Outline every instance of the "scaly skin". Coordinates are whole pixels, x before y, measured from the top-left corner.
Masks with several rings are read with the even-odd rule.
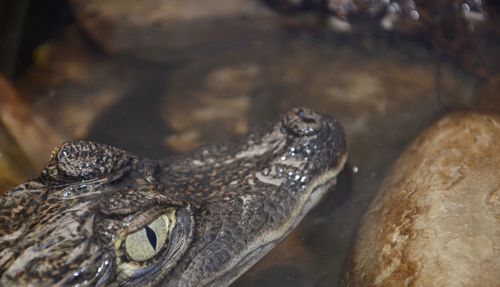
[[[336,176],[344,165],[347,155],[346,141],[341,126],[333,119],[299,107],[287,113],[273,126],[250,135],[243,142],[207,147],[187,155],[156,161],[131,155],[119,149],[96,143],[80,141],[63,144],[53,153],[51,161],[39,177],[12,189],[0,199],[0,286],[109,285],[118,286],[227,286],[268,252],[293,229],[336,181]],[[138,233],[140,240],[132,240]]]

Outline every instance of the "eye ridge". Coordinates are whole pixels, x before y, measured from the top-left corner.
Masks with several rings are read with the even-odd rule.
[[[155,231],[151,228],[149,226],[145,226],[145,229],[147,237],[149,241],[149,242],[155,251],[157,250],[157,236]]]

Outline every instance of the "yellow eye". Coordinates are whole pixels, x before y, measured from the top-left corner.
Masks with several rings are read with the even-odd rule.
[[[175,219],[171,220],[165,215],[161,215],[155,220],[141,229],[128,235],[125,240],[125,249],[128,257],[135,261],[144,261],[152,258],[161,251],[167,242],[171,231],[175,224]]]

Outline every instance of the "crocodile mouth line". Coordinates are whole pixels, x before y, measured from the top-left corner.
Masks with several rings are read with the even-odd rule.
[[[312,183],[308,186],[303,198],[296,208],[290,216],[290,220],[286,222],[278,229],[268,233],[261,235],[260,239],[255,241],[256,243],[246,247],[239,258],[235,260],[231,268],[228,269],[223,273],[235,275],[229,283],[234,282],[239,276],[245,272],[256,262],[266,255],[270,251],[300,223],[305,215],[321,200],[323,196],[332,186],[336,184],[337,176],[343,168],[347,160],[347,152],[340,159],[336,166],[327,170],[321,175],[312,181]],[[218,286],[219,279],[211,282],[207,286],[213,287]]]
[[[339,160],[337,165],[334,167],[329,169],[310,183],[304,196],[305,202],[303,202],[299,208],[299,215],[295,217],[294,215],[290,217],[296,221],[292,225],[291,229],[295,228],[296,226],[311,209],[319,203],[325,194],[330,188],[336,184],[338,175],[343,168],[347,160],[347,154],[345,152]]]

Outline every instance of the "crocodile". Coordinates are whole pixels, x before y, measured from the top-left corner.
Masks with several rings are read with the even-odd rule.
[[[296,108],[280,116],[280,120],[250,133],[246,138],[227,143],[205,147],[191,153],[154,160],[134,155],[115,147],[88,141],[65,142],[52,153],[50,161],[37,178],[28,181],[10,190],[0,198],[0,286],[228,286],[268,252],[289,233],[335,184],[338,173],[342,170],[347,158],[347,144],[342,127],[334,117],[319,114],[305,108]]]

